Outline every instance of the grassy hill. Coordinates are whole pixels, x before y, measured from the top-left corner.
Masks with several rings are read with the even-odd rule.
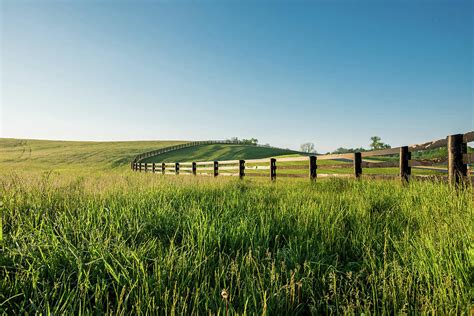
[[[88,169],[105,169],[126,166],[137,154],[148,151],[179,144],[187,142],[185,141],[130,141],[108,142],[64,141],[36,140],[12,139],[0,139],[0,170],[16,169],[41,170]]]
[[[298,154],[298,152],[287,149],[271,148],[248,145],[230,144],[212,144],[210,145],[200,145],[169,152],[144,160],[143,162],[169,162],[192,161],[232,160],[239,159],[256,159],[293,154]]]
[[[6,172],[11,170],[36,171],[53,170],[57,171],[70,170],[104,170],[112,168],[126,168],[135,156],[141,153],[188,142],[186,141],[129,141],[107,142],[33,140],[0,138],[0,171]],[[290,150],[270,148],[245,145],[221,144],[223,145],[204,145],[182,149],[151,158],[148,162],[168,162],[197,160],[195,161],[212,160],[217,160],[260,158],[298,153]]]

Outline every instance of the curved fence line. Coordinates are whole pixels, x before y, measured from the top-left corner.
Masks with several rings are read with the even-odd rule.
[[[138,163],[145,159],[159,155],[168,152],[181,149],[186,148],[192,147],[200,145],[217,144],[225,144],[246,145],[266,148],[283,149],[276,147],[272,146],[268,146],[256,144],[251,144],[253,145],[248,144],[240,143],[228,140],[208,140],[206,141],[195,141],[182,144],[166,147],[152,151],[146,152],[138,155],[133,159],[132,163]],[[293,152],[303,154],[302,152],[295,151]]]

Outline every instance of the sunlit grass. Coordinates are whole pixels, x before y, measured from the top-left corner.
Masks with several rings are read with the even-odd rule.
[[[3,174],[0,178],[0,199],[4,203],[3,224],[4,241],[0,259],[0,311],[4,313],[98,313],[223,314],[226,308],[220,292],[227,288],[230,313],[254,314],[363,313],[425,313],[454,314],[467,313],[470,304],[469,285],[472,274],[473,201],[471,189],[457,191],[443,183],[415,182],[403,187],[398,181],[356,181],[352,180],[310,181],[253,181],[224,178],[180,177],[133,173],[125,169],[119,171]]]

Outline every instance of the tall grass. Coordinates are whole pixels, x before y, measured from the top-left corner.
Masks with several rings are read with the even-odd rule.
[[[242,314],[375,313],[432,313],[451,314],[468,313],[470,302],[469,285],[473,280],[472,260],[473,214],[472,190],[456,191],[444,184],[415,182],[406,187],[394,182],[371,182],[348,180],[320,181],[316,183],[280,181],[274,183],[216,179],[162,177],[151,175],[109,172],[96,176],[79,177],[49,174],[42,176],[1,176],[0,191],[3,207],[3,246],[0,258],[0,313],[84,313],[91,312],[117,314],[144,313],[177,314],[225,314],[225,303],[220,292],[227,288],[229,312]]]

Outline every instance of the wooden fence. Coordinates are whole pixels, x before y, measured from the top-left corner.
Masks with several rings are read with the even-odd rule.
[[[416,177],[433,178],[445,178],[452,183],[460,183],[467,179],[470,172],[468,167],[474,160],[474,154],[467,154],[467,143],[474,141],[474,130],[465,134],[451,135],[445,138],[420,144],[373,151],[351,153],[274,158],[238,160],[195,162],[153,163],[141,163],[141,159],[153,156],[146,152],[142,158],[132,161],[131,166],[132,170],[140,172],[151,172],[166,175],[170,174],[175,175],[232,176],[241,178],[248,177],[266,177],[272,180],[285,177],[294,178],[308,178],[315,181],[318,177],[338,177],[399,178],[406,183],[412,176],[412,167],[419,168],[426,166],[426,162],[412,160],[410,155],[414,152],[446,147],[448,152],[447,163],[447,176],[416,175]],[[367,168],[392,168],[398,166],[398,174],[372,174],[364,175],[363,170]],[[319,173],[318,169],[328,169],[349,168],[353,171],[349,174],[327,173]],[[377,162],[368,160],[382,156],[393,156],[398,154],[398,161],[385,161]],[[190,147],[184,145],[174,146],[178,148]]]
[[[236,142],[229,140],[208,140],[206,141],[199,141],[189,142],[182,144],[167,147],[143,153],[136,156],[132,162],[133,163],[142,163],[145,159],[159,155],[164,153],[181,149],[186,148],[202,145],[217,144],[228,144],[241,145],[245,143]],[[271,146],[254,144],[252,146],[268,148],[278,148]],[[293,152],[298,153],[298,150]]]

